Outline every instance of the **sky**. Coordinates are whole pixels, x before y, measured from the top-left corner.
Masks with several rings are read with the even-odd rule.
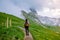
[[[5,12],[10,14],[15,15],[19,17],[23,16],[21,14],[21,10],[25,10],[25,11],[29,12],[29,8],[33,8],[37,11],[38,15],[51,17],[60,18],[60,0],[0,0],[0,10],[1,12]]]

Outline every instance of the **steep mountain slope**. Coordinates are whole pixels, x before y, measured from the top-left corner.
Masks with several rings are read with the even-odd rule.
[[[60,26],[60,18],[53,18],[45,16],[38,15],[37,11],[35,9],[31,8],[30,9],[29,15],[32,16],[41,23],[43,24],[55,26]]]
[[[60,34],[57,33],[51,30],[44,28],[43,29],[43,25],[42,27],[39,23],[38,24],[34,18],[35,17],[30,15],[24,11],[22,11],[23,15],[30,21],[30,31],[33,36],[34,40],[60,40],[59,36],[60,38]]]
[[[19,26],[17,25],[22,26],[24,25],[20,25],[24,23],[24,20],[12,15],[7,14],[2,12],[0,12],[0,25],[6,26],[7,19],[7,17],[9,22],[7,23],[10,24],[10,18],[11,20],[11,25],[14,26]],[[10,26],[10,25],[9,24],[9,26]]]
[[[21,19],[15,16],[11,15],[1,12],[0,13],[0,40],[23,40],[24,36],[24,35],[23,31],[19,28],[17,27],[19,26],[23,26],[24,20]],[[7,26],[7,17],[8,19],[8,29]],[[10,18],[11,20],[11,27],[10,24]]]
[[[0,20],[2,21],[0,22],[0,34],[1,36],[0,36],[0,39],[2,39],[2,40],[16,40],[16,37],[17,39],[23,40],[24,36],[23,32],[22,32],[22,30],[20,30],[17,26],[22,26],[23,27],[24,20],[21,19],[20,18],[0,12],[0,17],[1,19]],[[30,29],[30,32],[31,32],[32,36],[33,36],[34,40],[60,40],[60,34],[48,29],[47,29],[42,26],[41,26],[42,25],[36,22],[36,19],[35,18],[37,18],[36,16],[31,15],[25,12],[25,11],[22,11],[23,15],[25,16],[25,18],[27,18],[29,20],[30,23],[30,28],[29,29]],[[11,27],[9,26],[7,29],[5,23],[6,22],[7,16],[9,19],[12,19],[12,26]],[[11,35],[13,36],[11,37]],[[8,32],[6,33],[6,32]],[[7,37],[7,36],[9,36]],[[12,38],[12,37],[14,37]],[[2,23],[3,22],[3,23]],[[20,31],[19,30],[20,30]],[[17,37],[18,37],[18,38]]]

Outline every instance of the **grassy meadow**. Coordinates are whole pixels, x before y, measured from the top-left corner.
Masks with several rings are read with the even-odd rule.
[[[15,40],[20,39],[18,40],[23,40],[24,36],[24,35],[23,31],[19,28],[17,27],[23,27],[24,23],[24,20],[19,18],[15,16],[4,13],[0,12],[0,39],[3,40]],[[35,20],[32,20],[28,14],[24,13],[22,14],[29,20],[30,24],[29,30],[32,35],[34,40],[60,40],[60,34],[55,32],[55,31],[48,29],[50,28],[45,28],[40,25],[42,24],[38,24]],[[12,25],[10,27],[10,22],[8,22],[8,26],[9,25],[7,29],[6,24],[7,17],[12,20],[12,24],[11,22]]]

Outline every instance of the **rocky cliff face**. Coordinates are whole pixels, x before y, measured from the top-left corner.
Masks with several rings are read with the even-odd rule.
[[[60,18],[51,18],[46,16],[44,17],[37,14],[36,10],[35,9],[30,8],[30,12],[27,13],[29,15],[32,20],[35,20],[37,22],[41,24],[51,25],[51,26],[53,25],[53,26],[60,26]],[[25,13],[26,13],[26,12]]]

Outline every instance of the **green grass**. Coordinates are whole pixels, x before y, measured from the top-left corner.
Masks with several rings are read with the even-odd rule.
[[[22,40],[24,39],[24,35],[23,31],[19,28],[18,27],[18,26],[22,26],[23,27],[24,20],[12,15],[1,12],[0,13],[0,40],[19,40],[17,39]],[[8,20],[10,20],[11,18],[12,23],[11,21],[12,26],[10,26],[10,22],[8,21],[8,29],[6,25],[7,18],[8,16]]]
[[[0,25],[5,26],[7,25],[5,24],[7,20],[7,16],[10,21],[10,18],[12,22],[12,26],[19,26],[17,25],[22,26],[23,26],[24,20],[12,15],[7,14],[2,12],[0,12]],[[2,23],[3,23],[3,24],[2,25]]]
[[[0,39],[5,40],[16,40],[17,36],[19,38],[17,39],[23,40],[24,36],[24,34],[21,29],[20,29],[16,26],[22,26],[23,28],[24,20],[21,19],[17,17],[7,14],[0,12],[0,22],[1,20],[0,25]],[[27,18],[29,19],[30,24],[30,28],[29,28],[34,40],[60,40],[60,34],[56,33],[56,32],[51,30],[47,28],[48,29],[43,28],[42,26],[37,23],[36,22],[35,20],[31,18],[33,16],[30,16],[24,12],[23,15]],[[12,19],[12,26],[10,28],[10,25],[7,29],[6,25],[3,25],[6,21],[6,18],[9,17],[9,19]],[[3,21],[3,24],[2,23]]]
[[[48,29],[46,29],[39,25],[31,22],[30,29],[32,36],[33,34],[34,40],[60,40],[60,37],[59,39],[60,35],[55,32]],[[35,24],[35,25],[34,26],[34,24]]]
[[[18,40],[23,40],[24,34],[22,31],[23,30],[19,30],[21,29],[16,27],[11,27],[7,28],[4,26],[1,27],[0,25],[0,40],[15,40],[20,39]]]
[[[60,27],[58,26],[53,26],[45,25],[48,29],[53,30],[55,32],[60,33]]]
[[[42,26],[37,23],[36,22],[34,19],[31,19],[33,16],[28,15],[26,12],[22,12],[24,16],[28,19],[29,19],[30,25],[30,31],[34,39],[35,40],[60,40],[60,34],[57,33],[47,28],[47,29],[42,27]]]

